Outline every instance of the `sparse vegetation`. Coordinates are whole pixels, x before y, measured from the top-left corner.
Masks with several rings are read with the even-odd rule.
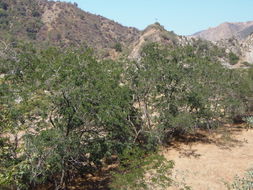
[[[122,47],[121,43],[117,43],[114,45],[114,49],[118,52],[122,52]]]
[[[250,67],[253,65],[247,62],[246,62],[241,63],[245,66]]]
[[[253,128],[253,116],[248,116],[244,118],[244,120],[247,124],[249,127],[249,128]]]
[[[75,46],[76,47],[82,47],[86,45],[93,48],[97,53],[102,49],[112,49],[116,48],[116,51],[121,52],[124,45],[128,45],[139,36],[139,31],[135,28],[130,29],[103,17],[90,14],[79,9],[77,3],[57,2],[42,0],[36,0],[32,1],[28,0],[3,0],[0,5],[0,39],[8,40],[7,35],[12,37],[17,41],[23,41],[35,43],[38,47],[47,47],[49,44],[54,46],[65,47]],[[59,33],[56,35],[52,35],[52,33]]]
[[[228,186],[228,190],[249,190],[253,189],[253,169],[249,169],[251,170],[248,170],[245,176],[241,178],[237,176],[234,181],[231,185],[226,185]]]

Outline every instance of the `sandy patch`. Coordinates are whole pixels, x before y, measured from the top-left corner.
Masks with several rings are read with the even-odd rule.
[[[182,143],[174,143],[167,149],[163,152],[166,158],[175,161],[175,166],[173,174],[174,178],[181,183],[185,183],[190,186],[194,190],[225,190],[226,188],[224,182],[232,182],[236,175],[243,176],[246,170],[253,167],[253,130],[249,130],[243,129],[239,126],[233,126],[219,134],[213,135],[201,134],[195,138],[197,139],[191,138]],[[179,189],[178,187],[173,187],[169,190],[174,190]]]

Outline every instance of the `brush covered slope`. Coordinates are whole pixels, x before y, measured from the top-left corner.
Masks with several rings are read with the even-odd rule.
[[[249,22],[245,22],[229,23],[227,22],[220,25],[216,27],[207,29],[208,30],[201,31],[192,35],[191,37],[210,41],[217,45],[218,46],[225,49],[227,53],[230,53],[233,64],[237,64],[236,68],[241,66],[246,67],[253,63],[253,40],[252,42],[253,36],[253,21],[247,21]],[[231,55],[234,54],[236,55]]]
[[[44,0],[2,0],[0,3],[0,35],[2,40],[8,40],[13,42],[17,40],[34,42],[38,44],[55,45],[63,47],[71,45],[76,46],[88,46],[94,49],[109,48],[113,49],[117,44],[126,45],[132,42],[138,37],[139,33],[137,29],[130,27],[125,27],[113,21],[98,15],[92,14],[79,9],[77,4],[73,4],[64,2],[56,2]]]

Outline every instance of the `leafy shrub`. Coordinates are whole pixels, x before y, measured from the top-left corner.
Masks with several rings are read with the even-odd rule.
[[[110,186],[113,190],[143,190],[164,189],[170,186],[172,181],[170,177],[171,171],[173,167],[174,163],[172,161],[168,161],[162,156],[156,153],[148,154],[144,151],[138,148],[134,148],[130,149],[126,149],[120,157],[120,165],[117,172],[113,172],[113,180]]]
[[[0,8],[0,18],[3,19],[3,18],[8,16],[8,14],[5,10]]]
[[[101,160],[107,156],[113,154],[120,154],[125,148],[133,143],[134,135],[134,128],[137,121],[132,102],[132,93],[127,86],[121,86],[120,82],[122,70],[121,65],[110,61],[97,62],[93,57],[91,51],[68,51],[63,54],[58,50],[53,48],[38,53],[33,49],[30,50],[26,45],[24,52],[20,57],[19,62],[12,62],[9,68],[5,61],[5,71],[10,78],[3,80],[5,87],[0,89],[4,97],[1,96],[1,102],[7,102],[3,105],[5,113],[1,113],[1,126],[5,128],[30,129],[31,125],[36,132],[33,133],[28,130],[23,140],[22,149],[18,157],[4,157],[3,162],[0,163],[0,175],[4,184],[12,185],[22,189],[33,188],[40,184],[45,183],[49,180],[54,184],[55,188],[63,188],[67,186],[70,174],[75,175],[80,175],[86,172],[92,172],[94,168],[101,166]],[[15,103],[15,96],[19,96],[22,101]],[[13,83],[8,83],[7,80],[13,80]],[[20,88],[24,89],[21,91],[15,91]],[[16,149],[11,150],[17,154]],[[10,164],[4,165],[5,162]]]
[[[26,131],[25,137],[21,141],[11,142],[6,139],[0,139],[0,185],[17,187],[21,189],[33,188],[37,185],[51,182],[55,188],[67,188],[71,176],[84,176],[87,172],[92,173],[100,168],[104,159],[111,155],[119,155],[119,170],[113,174],[114,178],[111,187],[115,189],[162,189],[164,185],[170,185],[170,170],[173,164],[154,152],[159,144],[163,143],[176,132],[186,132],[195,128],[213,127],[214,123],[218,123],[223,118],[228,118],[232,115],[244,111],[245,105],[249,105],[252,94],[253,68],[240,72],[222,67],[214,55],[218,51],[209,52],[209,45],[198,48],[197,44],[193,46],[177,47],[163,47],[157,44],[145,45],[140,62],[115,62],[111,60],[96,60],[91,50],[60,50],[52,47],[46,50],[37,50],[28,45],[17,46],[19,53],[14,58],[0,59],[1,71],[1,84],[0,135],[7,131],[14,134]],[[26,27],[31,27],[32,34],[34,22]]]
[[[178,132],[185,132],[197,128],[207,128],[216,127],[218,123],[217,117],[229,117],[238,111],[246,109],[243,96],[239,98],[242,91],[249,91],[249,85],[243,87],[239,84],[246,84],[237,71],[227,69],[220,64],[217,60],[216,54],[209,56],[209,46],[204,46],[201,48],[195,48],[192,46],[178,47],[174,48],[170,47],[168,48],[152,43],[144,47],[142,54],[142,59],[137,64],[132,64],[129,70],[129,78],[132,78],[130,86],[134,92],[136,98],[135,102],[139,102],[139,109],[143,116],[143,124],[140,133],[147,137],[152,137],[152,142],[162,142],[167,139],[167,134]]]
[[[253,188],[253,169],[250,169],[247,173],[245,177],[241,178],[240,177],[236,177],[234,181],[231,185],[228,185],[228,190],[252,190]]]
[[[39,11],[34,10],[32,13],[32,16],[35,17],[40,17],[41,15]]]
[[[239,59],[239,57],[233,53],[231,51],[228,56],[230,64],[234,65],[238,63]]]
[[[253,128],[253,116],[248,116],[250,117],[245,117],[243,120],[247,123],[250,128]]]
[[[40,20],[36,20],[32,21],[28,23],[27,22],[26,30],[27,34],[30,39],[35,40],[38,32],[39,32],[40,28],[41,28],[42,24]]]
[[[122,52],[122,47],[121,43],[116,43],[114,47],[114,49],[118,52]]]
[[[7,10],[9,6],[8,4],[4,2],[0,2],[0,8],[4,10]]]
[[[8,17],[6,18],[4,18],[0,20],[0,28],[3,29],[8,29],[9,22]]]

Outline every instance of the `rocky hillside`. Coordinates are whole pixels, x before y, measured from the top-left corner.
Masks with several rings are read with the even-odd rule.
[[[95,49],[114,48],[117,44],[126,45],[137,39],[140,33],[137,29],[123,26],[113,21],[97,15],[91,14],[80,9],[79,9],[77,4],[58,2],[43,0],[1,0],[0,5],[0,38],[3,40],[16,41],[17,39],[22,41],[39,42],[39,44],[47,44],[60,46],[73,45],[86,45],[94,48]]]
[[[224,39],[228,39],[234,37],[241,40],[247,38],[253,31],[253,21],[248,21],[250,22],[245,22],[231,23],[227,22],[220,25],[216,27],[207,29],[208,30],[201,31],[192,35],[194,37],[195,37],[211,41],[218,41]]]
[[[195,39],[185,36],[180,36],[176,34],[172,31],[167,31],[160,23],[156,22],[156,23],[149,25],[146,29],[142,31],[139,37],[136,41],[134,41],[130,47],[130,52],[128,57],[131,59],[137,59],[137,60],[141,57],[141,53],[142,47],[149,43],[158,43],[162,45],[177,46],[193,45],[194,41],[196,41]]]
[[[207,40],[212,42],[219,47],[223,48],[225,49],[227,53],[231,53],[235,54],[239,58],[237,67],[238,66],[244,66],[249,64],[253,64],[253,21],[248,21],[250,22],[230,23],[224,23],[214,28],[211,28],[197,33],[191,36],[191,37],[196,38]]]
[[[246,41],[245,39],[241,45],[240,45],[242,53],[242,59],[244,62],[253,63],[253,34],[252,34],[246,38]]]
[[[216,45],[225,49],[228,53],[232,52],[239,57],[241,62],[245,62],[253,63],[252,42],[253,22],[237,23],[224,23],[217,27],[200,32],[190,37],[183,36],[179,36],[172,32],[166,30],[158,22],[149,26],[144,30],[140,31],[132,27],[127,27],[101,16],[92,14],[79,9],[77,3],[71,4],[71,3],[41,0],[0,0],[0,39],[8,44],[15,44],[14,42],[20,41],[31,42],[38,47],[52,45],[63,47],[73,46],[76,47],[91,47],[97,51],[99,56],[105,57],[116,58],[122,53],[132,59],[138,59],[141,55],[141,50],[144,45],[151,42],[157,42],[161,44],[172,45],[188,45],[186,44],[201,46],[208,46],[210,50],[212,45],[201,42],[202,39],[211,41]],[[201,38],[199,41],[194,38]],[[233,55],[232,59],[236,61]]]
[[[145,44],[153,42],[157,42],[161,44],[167,44],[174,45],[178,43],[178,36],[172,32],[170,32],[164,29],[165,28],[158,23],[154,23],[156,24],[149,25],[145,30],[144,29],[138,39],[132,44],[131,51],[129,55],[129,58],[133,59],[137,59],[140,58],[141,49]]]

